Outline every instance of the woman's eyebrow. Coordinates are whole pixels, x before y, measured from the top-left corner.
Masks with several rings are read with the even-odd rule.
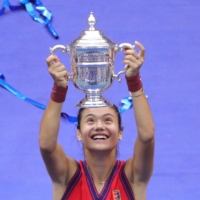
[[[108,116],[108,115],[113,117],[114,119],[115,117],[115,116],[109,113],[105,113],[107,114],[102,115],[103,117]],[[93,114],[87,114],[84,118],[84,119],[90,116],[95,117],[97,116]]]
[[[107,116],[108,115],[114,117],[115,117],[115,116],[109,113],[105,114],[102,116]]]
[[[87,114],[84,118],[84,119],[88,117],[89,116],[95,117],[94,116],[96,115],[92,114]]]

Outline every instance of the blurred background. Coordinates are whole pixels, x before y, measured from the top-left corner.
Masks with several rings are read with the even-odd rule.
[[[88,29],[87,19],[91,10],[97,20],[95,27],[103,32],[109,38],[119,44],[125,42],[132,43],[136,40],[142,43],[146,49],[146,58],[141,71],[141,75],[144,87],[154,118],[156,129],[155,169],[147,190],[147,200],[200,200],[200,116],[200,72],[199,68],[200,58],[200,1],[176,0],[161,1],[155,0],[150,1],[138,0],[115,1],[107,0],[96,1],[92,0],[57,1],[42,0],[43,5],[52,12],[53,18],[51,24],[58,34],[60,39],[55,39],[44,25],[32,20],[24,8],[12,11],[7,7],[0,17],[0,73],[4,75],[6,83],[27,97],[44,105],[48,103],[53,82],[47,70],[46,59],[49,54],[49,48],[57,44],[67,45],[79,36],[83,30]],[[0,199],[39,200],[52,199],[52,185],[39,152],[38,139],[40,121],[44,111],[22,100],[0,86]],[[59,139],[67,154],[79,160],[84,158],[82,148],[76,138],[76,126],[62,118],[61,123]],[[119,145],[119,159],[126,160],[132,155],[134,142],[136,137],[136,128],[133,122],[133,111],[130,109],[122,114],[124,133],[123,139]],[[121,108],[121,99],[129,96],[125,79],[123,74],[121,83],[115,81],[110,89],[105,92],[103,96]],[[69,88],[67,97],[62,111],[72,116],[76,116],[78,110],[75,106],[84,96],[83,92],[76,90],[73,83],[69,83]],[[123,53],[118,53],[115,58],[115,73],[123,69]],[[61,60],[71,72],[69,55],[57,53]],[[19,5],[18,0],[10,0],[11,5]],[[3,5],[4,0],[0,1],[0,6]],[[37,10],[36,14],[40,17]]]

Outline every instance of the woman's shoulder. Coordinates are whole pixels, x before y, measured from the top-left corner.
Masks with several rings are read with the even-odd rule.
[[[69,182],[74,176],[80,167],[79,164],[79,162],[73,158],[69,157],[67,157],[68,163],[68,168],[67,177],[66,184],[70,183]]]
[[[131,181],[132,183],[133,177],[133,158],[129,158],[128,160],[124,161],[123,162],[123,167],[124,165],[123,169],[126,176],[130,183]]]

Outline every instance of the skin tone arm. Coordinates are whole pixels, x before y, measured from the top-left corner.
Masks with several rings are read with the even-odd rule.
[[[133,93],[132,92],[132,96],[136,96],[141,93],[138,97],[132,97],[133,104],[133,108],[136,122],[138,134],[135,144],[133,157],[128,160],[126,166],[125,171],[130,182],[134,184],[134,187],[144,188],[145,189],[150,178],[153,170],[154,145],[154,124],[152,116],[148,102],[144,94],[142,94],[142,89]],[[129,49],[125,51],[124,63],[130,65],[126,73],[127,77],[135,76],[138,72],[144,61],[145,54],[145,50],[142,44],[135,42],[136,46],[140,49],[139,56],[141,57],[137,58],[138,53],[134,50]]]
[[[72,176],[75,172],[77,167],[76,161],[66,156],[63,149],[57,141],[60,123],[60,116],[62,108],[62,103],[57,103],[50,99],[50,100],[42,118],[40,129],[39,142],[40,150],[48,172],[52,180],[54,187],[54,194],[56,192],[53,199],[57,199],[55,195],[58,196],[59,191],[58,187],[66,187],[66,185]],[[64,66],[55,55],[50,55],[46,61],[48,66],[48,70],[57,86],[65,88],[67,86],[66,75],[67,77],[67,72]],[[59,192],[63,195],[63,190]]]

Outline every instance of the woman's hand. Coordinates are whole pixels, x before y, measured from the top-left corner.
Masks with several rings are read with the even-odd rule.
[[[124,60],[123,62],[128,65],[126,73],[126,76],[129,77],[134,76],[139,72],[140,68],[142,65],[144,61],[145,55],[145,50],[144,46],[140,43],[136,41],[135,44],[140,50],[138,54],[138,52],[135,51],[137,50],[127,48],[125,52],[124,53],[125,55]]]
[[[67,81],[68,73],[64,65],[60,62],[59,58],[55,55],[50,55],[46,60],[46,62],[48,66],[48,70],[54,81],[57,85],[58,86],[64,88],[66,88],[67,85]]]

